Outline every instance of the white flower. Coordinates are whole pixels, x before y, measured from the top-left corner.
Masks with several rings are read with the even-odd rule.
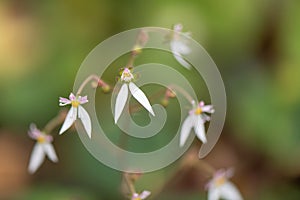
[[[87,112],[81,105],[82,104],[84,104],[88,102],[87,96],[82,97],[80,96],[75,96],[72,92],[69,97],[69,99],[61,97],[60,97],[59,101],[59,105],[62,106],[68,105],[71,104],[71,108],[68,113],[65,120],[63,125],[61,129],[60,130],[59,134],[61,134],[71,127],[74,122],[77,118],[77,115],[81,120],[83,125],[90,139],[91,137],[91,130],[92,132],[91,124],[91,120],[88,113]]]
[[[189,115],[185,120],[182,125],[180,137],[180,146],[183,147],[187,139],[192,128],[194,128],[194,130],[198,138],[204,143],[208,142],[207,141],[205,133],[205,129],[204,124],[205,122],[210,120],[210,117],[204,113],[213,113],[214,111],[213,106],[211,105],[205,105],[203,101],[202,101],[197,105],[196,106],[194,100],[192,103],[194,107],[191,111],[190,109]]]
[[[28,133],[31,138],[36,140],[37,141],[35,145],[31,154],[28,169],[29,173],[34,173],[41,165],[44,160],[45,156],[47,155],[50,160],[54,162],[58,162],[58,159],[56,153],[52,144],[51,143],[53,140],[52,136],[46,134],[37,129],[35,124],[30,124],[30,129]]]
[[[142,194],[135,193],[132,195],[131,200],[142,200],[147,198],[151,193],[150,191],[146,191],[146,190],[141,193]]]
[[[208,200],[217,200],[221,199],[232,200],[241,200],[243,199],[239,191],[234,184],[229,181],[228,178],[232,177],[233,174],[232,174],[230,170],[224,171],[226,170],[218,170],[214,175],[207,185],[208,191]]]
[[[131,73],[130,69],[126,68],[122,71],[121,80],[122,81],[124,82],[117,96],[116,101],[115,108],[115,112],[114,119],[116,124],[124,108],[128,98],[128,88],[133,97],[140,103],[141,103],[143,107],[149,111],[154,117],[155,115],[149,101],[143,91],[138,88],[132,81],[134,78],[133,74]]]
[[[192,68],[191,67],[191,65],[184,59],[182,55],[186,55],[190,53],[191,51],[191,49],[187,46],[186,41],[184,41],[180,35],[181,32],[183,27],[182,26],[181,24],[176,24],[173,29],[174,31],[174,33],[172,39],[170,43],[170,48],[172,52],[175,59],[183,66],[188,69]],[[181,33],[189,37],[190,33],[188,32],[186,33]]]

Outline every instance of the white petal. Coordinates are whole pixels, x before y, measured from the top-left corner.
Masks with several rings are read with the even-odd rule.
[[[219,192],[218,188],[214,187],[210,187],[208,191],[208,200],[219,200],[220,196],[220,192]]]
[[[140,103],[154,116],[155,116],[154,112],[153,111],[149,101],[145,94],[144,95],[143,91],[138,88],[134,83],[130,82],[129,85],[129,89],[134,98]]]
[[[140,195],[141,200],[142,199],[146,199],[151,193],[150,191],[145,191],[147,190],[143,191]]]
[[[170,42],[171,49],[174,53],[175,52],[179,54],[183,54],[185,55],[190,53],[191,51],[191,50],[183,41],[179,40],[174,40]]]
[[[43,149],[45,153],[52,162],[58,162],[58,159],[56,153],[52,144],[50,143],[46,143],[42,144]]]
[[[59,133],[60,134],[61,134],[71,127],[75,120],[76,120],[77,116],[77,108],[71,107],[71,108],[68,113],[66,117],[63,125]]]
[[[90,139],[91,137],[92,128],[91,125],[91,120],[88,113],[83,107],[79,105],[78,108],[78,116],[81,120],[84,127],[89,137]]]
[[[240,193],[236,187],[231,182],[227,181],[227,182],[223,184],[223,185],[219,187],[220,194],[220,198],[221,197],[225,199],[232,200],[241,200],[243,199]]]
[[[114,119],[116,124],[124,108],[127,101],[128,95],[128,87],[126,83],[124,83],[121,88],[118,94],[116,99],[115,110],[115,114]]]
[[[134,200],[139,197],[139,194],[138,193],[134,193],[131,198],[131,200]]]
[[[38,143],[36,143],[31,154],[31,155],[28,168],[29,173],[33,174],[40,166],[44,160],[45,154],[44,156],[44,151],[42,145]]]
[[[213,113],[216,111],[214,110],[212,105],[206,105],[201,108],[203,112],[212,113]]]
[[[180,145],[181,147],[184,146],[185,143],[194,124],[193,120],[194,116],[193,115],[189,115],[184,121],[182,125],[180,136]]]
[[[194,129],[197,136],[203,143],[206,143],[207,141],[206,137],[205,132],[204,122],[200,115],[198,115],[197,117],[196,115],[196,120],[194,125]]]
[[[182,54],[185,55],[190,53],[191,51],[189,47],[186,44],[179,40],[173,40],[172,42],[171,40],[170,47],[174,57],[180,64],[188,69],[192,68],[191,67],[191,66],[182,56]]]
[[[183,66],[188,69],[191,69],[191,66],[182,56],[175,53],[173,53],[174,58]]]
[[[203,123],[207,122],[205,121],[210,121],[211,119],[211,117],[204,113],[203,113],[200,115],[202,119],[204,122]]]

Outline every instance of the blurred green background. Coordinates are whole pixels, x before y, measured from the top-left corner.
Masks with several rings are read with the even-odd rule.
[[[0,192],[0,199],[121,199],[121,173],[106,167],[93,158],[83,146],[74,130],[58,138],[54,143],[60,160],[57,165],[46,161],[35,175],[29,176],[26,170],[33,143],[27,136],[28,125],[33,121],[41,128],[59,112],[58,97],[68,95],[72,87],[79,66],[89,52],[99,43],[109,37],[122,31],[138,27],[155,26],[169,28],[176,23],[182,23],[185,31],[191,31],[194,39],[204,46],[219,68],[226,86],[228,102],[228,110],[225,128],[220,140],[214,149],[205,160],[217,168],[235,167],[236,171],[233,181],[237,184],[245,199],[300,199],[300,135],[299,131],[300,109],[300,26],[300,0],[272,0],[184,1],[176,0],[154,1],[90,0],[85,2],[77,0],[44,1],[30,0],[1,0],[0,5]],[[162,191],[155,199],[205,199],[203,175],[199,171],[189,170],[182,176],[172,181],[166,180],[179,164],[175,163],[165,169],[145,175],[137,183],[137,190],[146,189],[156,191],[162,187]],[[114,85],[117,74],[110,74],[109,84]],[[173,60],[173,64],[181,71],[177,63]],[[175,116],[176,109],[170,109]],[[201,146],[196,140],[195,145]],[[151,60],[146,57],[145,61]]]

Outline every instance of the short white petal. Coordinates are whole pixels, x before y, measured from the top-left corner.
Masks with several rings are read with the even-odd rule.
[[[71,107],[71,108],[68,113],[66,117],[63,125],[59,132],[59,134],[61,134],[71,127],[75,120],[76,120],[77,116],[77,108]]]
[[[129,89],[134,98],[140,103],[154,116],[155,116],[154,112],[153,111],[149,101],[145,94],[144,95],[143,91],[138,88],[134,83],[130,82],[129,85]]]
[[[190,133],[191,129],[192,128],[194,124],[193,120],[194,116],[193,115],[189,115],[184,121],[181,128],[180,139],[180,145],[181,147],[184,146],[185,143]]]
[[[206,105],[201,108],[203,112],[212,113],[213,113],[216,111],[214,110],[212,105]]]
[[[45,155],[44,152],[42,145],[38,143],[36,143],[31,154],[31,155],[28,168],[29,173],[33,174],[40,166],[44,160]]]
[[[210,121],[211,119],[211,117],[204,113],[203,114],[202,112],[201,117],[205,124],[206,121]]]
[[[228,181],[227,182],[223,184],[223,185],[219,187],[220,194],[220,198],[221,197],[225,199],[232,200],[241,200],[243,199],[240,193],[236,187],[235,185]]]
[[[203,143],[206,143],[207,141],[205,133],[205,129],[204,122],[200,115],[198,115],[197,117],[196,115],[196,120],[194,125],[194,129],[197,136]]]
[[[128,95],[128,87],[126,83],[124,83],[121,88],[118,94],[116,99],[115,110],[115,114],[114,118],[116,124],[124,108],[127,101]]]
[[[218,188],[214,187],[210,187],[208,191],[208,200],[219,200],[220,196]]]
[[[42,146],[44,150],[45,153],[52,162],[58,162],[58,159],[56,153],[52,144],[50,143],[45,143],[43,144],[42,145]]]
[[[91,137],[92,128],[91,124],[91,120],[88,113],[83,107],[79,105],[78,108],[78,116],[81,120],[84,127],[89,137],[90,139]]]

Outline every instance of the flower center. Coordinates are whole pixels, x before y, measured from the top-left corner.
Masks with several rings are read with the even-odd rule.
[[[199,115],[203,112],[201,108],[199,107],[197,107],[194,112],[196,115]]]
[[[76,100],[71,102],[72,106],[72,107],[77,108],[80,104],[80,102]]]
[[[215,186],[218,187],[222,185],[226,182],[226,178],[222,176],[222,177],[217,178],[215,181]]]
[[[121,79],[122,81],[129,82],[134,78],[132,74],[128,68],[125,68],[122,74]]]
[[[143,200],[139,197],[137,197],[132,200]]]
[[[40,143],[45,143],[46,139],[45,137],[41,135],[42,136],[38,136],[37,138],[37,142]]]
[[[123,73],[124,77],[129,78],[131,77],[131,73],[129,72],[125,72]]]

